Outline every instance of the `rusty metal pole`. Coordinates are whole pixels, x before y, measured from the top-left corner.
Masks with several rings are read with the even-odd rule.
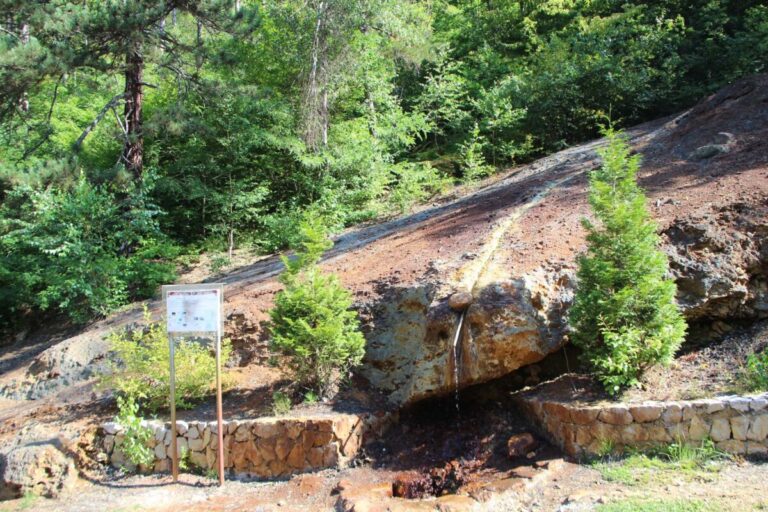
[[[218,469],[219,485],[223,487],[224,481],[224,463],[223,428],[222,384],[221,381],[221,359],[220,355],[221,349],[221,331],[217,331],[217,337],[215,354],[216,362],[216,388],[217,398],[218,450]]]
[[[178,482],[179,464],[178,456],[177,435],[176,410],[175,399],[175,366],[174,362],[175,350],[174,336],[169,333],[168,337],[170,346],[170,401],[171,423],[171,449],[172,471],[173,482]]]

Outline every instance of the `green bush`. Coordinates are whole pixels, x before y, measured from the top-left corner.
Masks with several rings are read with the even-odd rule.
[[[483,138],[480,134],[478,124],[475,124],[469,140],[461,146],[463,173],[463,180],[466,182],[472,182],[490,175],[494,170],[493,166],[487,164],[483,154],[483,146],[485,142]]]
[[[658,248],[660,241],[645,205],[646,199],[636,180],[639,163],[639,156],[630,157],[630,149],[623,136],[609,129],[605,133],[609,144],[599,152],[604,164],[590,175],[589,201],[599,225],[585,219],[583,223],[587,231],[588,251],[578,259],[578,287],[569,320],[573,330],[572,341],[583,350],[583,355],[608,392],[614,395],[624,387],[635,384],[643,372],[652,365],[669,362],[682,342],[686,331],[686,324],[675,303],[676,285],[667,277],[668,259]]]
[[[274,308],[270,312],[271,323],[272,347],[287,358],[288,368],[296,382],[305,389],[317,392],[319,396],[326,396],[336,383],[361,361],[364,351],[365,341],[359,329],[359,322],[355,312],[351,310],[352,302],[350,293],[342,287],[336,276],[323,274],[317,264],[323,252],[332,245],[321,222],[317,217],[307,216],[300,225],[302,241],[293,258],[282,257],[286,268],[279,279],[285,288],[276,295]]]
[[[763,391],[768,390],[768,349],[758,353],[750,354],[747,358],[746,366],[744,370],[743,377],[745,387],[750,391]]]
[[[75,322],[84,322],[95,316],[104,315],[134,299],[150,296],[160,283],[172,281],[175,276],[174,265],[165,261],[175,256],[175,248],[164,242],[154,219],[157,213],[137,198],[130,204],[123,203],[108,189],[91,185],[83,176],[68,190],[38,190],[25,186],[16,187],[8,193],[0,209],[0,322],[10,323],[14,315],[27,310],[55,310],[65,313]]]
[[[110,335],[109,339],[112,351],[111,372],[103,377],[103,382],[116,390],[118,394],[136,402],[148,411],[155,411],[168,406],[170,387],[170,350],[165,324],[157,322],[152,322],[150,313],[145,309],[146,328],[139,328],[132,331],[117,332]],[[215,355],[210,347],[190,340],[181,339],[177,342],[175,352],[175,399],[177,408],[191,408],[194,402],[203,398],[215,391]],[[221,357],[222,365],[231,355],[231,342],[227,339],[222,340]],[[222,376],[224,388],[229,384],[226,372]]]
[[[152,429],[142,424],[142,419],[139,415],[139,406],[131,396],[117,397],[118,408],[119,412],[114,421],[124,427],[124,439],[120,449],[130,462],[137,465],[148,465],[154,461],[154,452],[149,446],[149,442],[153,435]]]
[[[291,411],[292,405],[292,401],[289,395],[282,392],[278,391],[273,393],[272,398],[273,402],[272,409],[273,414],[277,416],[281,415],[286,414]]]

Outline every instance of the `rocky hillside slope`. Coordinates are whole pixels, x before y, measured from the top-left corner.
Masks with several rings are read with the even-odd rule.
[[[539,360],[563,345],[566,332],[565,316],[573,296],[575,257],[585,246],[580,219],[589,213],[586,198],[587,172],[599,164],[594,150],[603,142],[597,140],[520,167],[462,197],[449,198],[403,218],[343,233],[323,260],[323,268],[337,273],[354,294],[365,329],[368,351],[360,374],[398,405],[449,392],[456,387],[487,381]],[[694,326],[691,336],[723,331],[733,319],[751,320],[768,316],[768,76],[760,75],[731,85],[681,115],[629,129],[634,148],[644,156],[639,180],[649,194],[651,213],[658,222],[679,288],[679,301]],[[139,319],[138,308],[110,318],[73,337],[57,342],[27,362],[3,361],[2,393],[9,398],[35,398],[52,394],[92,375],[102,364],[107,347],[102,336],[111,329]],[[244,364],[259,364],[265,354],[263,323],[278,285],[276,278],[282,264],[271,256],[225,275],[227,327]]]

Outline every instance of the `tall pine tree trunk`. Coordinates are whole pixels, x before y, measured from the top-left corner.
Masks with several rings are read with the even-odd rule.
[[[125,82],[125,104],[124,111],[126,138],[123,149],[122,158],[126,168],[137,182],[141,179],[143,167],[143,136],[142,129],[143,71],[144,64],[139,45],[132,48],[126,55]]]

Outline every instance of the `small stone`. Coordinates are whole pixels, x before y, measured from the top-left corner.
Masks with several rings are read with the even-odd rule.
[[[275,447],[275,453],[278,460],[285,460],[292,448],[292,441],[287,438],[278,438]]]
[[[208,446],[210,444],[211,438],[211,430],[207,425],[203,431],[202,441],[204,446]]]
[[[158,473],[167,472],[169,471],[170,467],[170,460],[166,458],[163,458],[165,459],[155,461],[154,468],[154,472]]]
[[[235,441],[242,442],[250,439],[251,433],[249,426],[245,424],[239,427],[235,433]]]
[[[455,311],[461,312],[467,309],[472,303],[474,299],[471,293],[467,291],[459,291],[452,294],[448,301],[449,307]]]
[[[177,453],[178,457],[182,457],[184,453],[188,451],[189,450],[188,445],[188,443],[186,439],[182,437],[181,437],[177,439]]]
[[[571,409],[564,404],[557,402],[546,402],[543,406],[544,411],[547,413],[549,420],[556,420],[560,422],[571,422]]]
[[[307,461],[310,467],[310,468],[317,469],[321,467],[323,460],[324,447],[312,447],[307,454]]]
[[[199,431],[196,425],[190,425],[186,437],[190,440],[197,439],[201,436],[200,435]]]
[[[115,422],[107,422],[102,425],[102,427],[105,433],[109,435],[114,435],[123,430],[123,426]]]
[[[184,435],[188,430],[188,424],[186,421],[182,421],[178,420],[176,424],[176,431],[177,435]]]
[[[742,454],[746,453],[746,446],[744,442],[739,440],[729,439],[716,443],[716,449],[723,451],[733,454]]]
[[[233,420],[226,423],[225,422],[224,428],[226,429],[225,433],[232,434],[236,432],[240,425],[240,421],[236,420]]]
[[[710,425],[706,422],[702,420],[699,416],[694,416],[691,421],[689,429],[689,439],[696,441],[700,441],[708,437],[710,429]]]
[[[641,424],[630,424],[622,429],[621,439],[624,444],[631,446],[648,441],[649,435],[647,430]]]
[[[252,429],[255,435],[261,438],[271,438],[276,436],[278,432],[278,426],[272,421],[257,421],[253,423]]]
[[[570,410],[571,422],[581,425],[589,425],[593,423],[597,418],[600,411],[598,408],[574,408]]]
[[[526,433],[516,434],[510,437],[507,442],[507,453],[510,458],[514,458],[523,457],[534,451],[538,446],[538,442],[531,433],[525,432]]]
[[[712,425],[710,431],[710,435],[711,439],[715,442],[721,442],[726,440],[730,438],[731,433],[731,429],[730,424],[728,420],[724,418],[717,418],[713,420]]]
[[[159,460],[165,459],[167,455],[166,452],[165,445],[163,444],[159,444],[154,447],[155,458]]]
[[[611,425],[627,425],[633,422],[633,418],[626,406],[615,406],[606,408],[601,411],[598,416],[598,420]]]
[[[747,433],[749,426],[749,418],[746,416],[738,416],[730,418],[730,421],[733,438],[737,440],[743,441],[747,439]]]
[[[679,404],[673,403],[669,403],[666,408],[662,415],[663,422],[667,425],[678,423],[682,420],[682,408]]]
[[[750,404],[751,400],[747,398],[741,397],[735,397],[737,398],[732,398],[728,400],[728,405],[733,409],[739,412],[744,413],[748,412],[750,408]]]
[[[305,454],[303,446],[301,443],[296,443],[293,447],[288,455],[287,460],[288,465],[295,469],[304,469],[304,462]]]
[[[202,452],[198,451],[191,451],[189,457],[190,463],[194,466],[200,468],[207,469],[207,461],[206,454]]]
[[[754,441],[764,441],[768,435],[768,414],[763,414],[752,418],[749,429],[747,433],[747,439]]]
[[[764,410],[768,405],[768,400],[764,397],[755,397],[750,400],[750,410],[754,412]]]
[[[713,414],[721,411],[725,409],[725,405],[722,401],[715,399],[711,399],[707,401],[706,412],[709,414]]]
[[[115,436],[113,435],[106,435],[103,442],[103,447],[106,453],[111,453],[115,445]]]
[[[657,420],[661,415],[664,410],[662,406],[653,404],[641,404],[643,405],[630,406],[629,410],[634,420],[639,423],[651,422]]]
[[[304,426],[301,422],[297,421],[285,422],[284,426],[286,434],[290,439],[297,439],[301,434],[304,428]]]
[[[202,451],[205,447],[204,443],[203,443],[202,439],[196,438],[198,439],[190,439],[188,442],[189,449],[192,451]]]

